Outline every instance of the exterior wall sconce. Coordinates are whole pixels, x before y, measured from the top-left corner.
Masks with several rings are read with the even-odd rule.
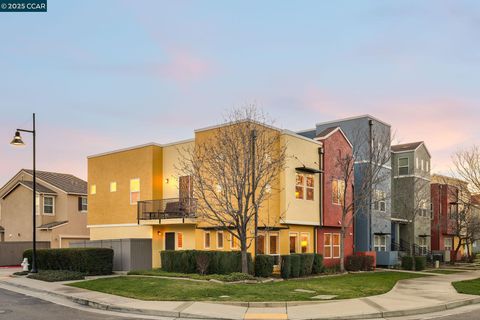
[[[161,236],[161,231],[157,231],[157,235],[160,236]]]
[[[169,178],[166,178],[165,181],[166,184],[169,184]]]

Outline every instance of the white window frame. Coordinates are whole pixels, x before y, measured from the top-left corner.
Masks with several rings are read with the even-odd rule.
[[[386,192],[382,190],[377,189],[375,190],[374,191],[374,196],[373,209],[380,212],[386,212]],[[382,203],[383,205],[383,211],[382,208]]]
[[[300,240],[299,238],[300,244],[300,253],[302,253],[302,237],[305,236],[307,237],[307,241],[306,252],[304,253],[309,253],[310,247],[310,233],[308,232],[301,232],[300,235]]]
[[[42,209],[43,215],[51,216],[55,215],[55,203],[56,205],[55,197],[53,196],[45,196],[44,194],[43,199],[43,204]],[[51,198],[52,200],[52,213],[46,213],[45,210],[45,199],[47,198]]]
[[[304,174],[304,183],[305,181],[304,194],[305,198],[303,199],[310,201],[314,201],[315,199],[315,176],[312,174]],[[313,186],[311,187],[309,187],[307,182],[308,178],[311,178],[313,181]],[[312,192],[312,199],[308,199],[308,191],[311,190]]]
[[[332,244],[333,246],[333,240],[332,233],[324,233],[323,240],[324,244],[323,242],[324,251],[323,249],[324,259],[332,259],[333,257],[333,249]],[[330,244],[328,245],[326,245],[325,237],[328,236],[330,239]],[[330,250],[330,254],[328,257],[325,252],[327,251],[324,249],[328,247]]]
[[[109,187],[110,192],[117,192],[117,182],[115,181],[111,181]],[[114,188],[111,187],[114,186]]]
[[[92,184],[91,186],[90,184],[90,193],[91,195],[95,195],[97,190],[96,189],[96,184]]]
[[[424,159],[421,159],[421,170],[424,171]]]
[[[141,197],[140,179],[141,178],[132,178],[134,179],[130,179],[129,189],[130,193],[130,205],[135,205],[138,203],[136,202],[132,202],[132,193],[134,192],[138,192],[138,201],[140,201]],[[138,180],[139,190],[137,191],[132,191],[131,188],[131,182],[135,180]]]
[[[38,193],[36,196],[36,201],[35,199],[36,203],[36,215],[40,215],[41,213],[40,199],[40,195]]]
[[[293,254],[290,251],[290,237],[294,237],[296,238],[295,243],[295,249],[294,253],[299,253],[299,233],[297,232],[290,232],[289,235],[289,254]]]
[[[446,250],[451,251],[453,248],[453,239],[451,237],[448,237],[444,238],[444,250]],[[448,241],[450,242],[448,247],[446,244],[446,240],[450,240]],[[450,249],[447,249],[448,248]]]
[[[416,157],[416,168],[418,171],[419,167],[419,159],[420,158]]]
[[[280,233],[278,232],[268,232],[266,238],[268,242],[267,244],[268,250],[268,255],[276,257],[275,256],[281,257],[280,256],[281,251],[280,248]],[[276,236],[276,241],[277,253],[271,253],[270,242],[271,244],[270,237],[272,236]],[[280,261],[279,257],[278,260],[276,261]]]
[[[306,180],[305,176],[301,173],[296,171],[295,174],[295,199],[298,200],[305,200],[306,198],[306,189],[305,191]],[[302,197],[297,197],[297,188],[302,188]],[[297,176],[301,176],[302,178],[302,184],[297,184]]]
[[[331,246],[332,258],[335,259],[341,258],[340,257],[341,253],[340,254],[341,246],[341,241],[340,237],[341,237],[340,233],[331,233],[332,236],[331,241]],[[338,236],[338,245],[335,245],[333,240],[334,238],[334,236]],[[333,249],[338,248],[338,256],[335,256],[334,254],[335,250]]]
[[[428,242],[426,237],[419,237],[419,241],[418,242],[421,254],[426,254],[428,249]]]
[[[344,190],[345,192],[345,181],[340,179],[333,179],[332,182],[332,204],[337,205],[342,205],[343,197],[345,197]],[[334,186],[333,188],[334,182],[337,186],[337,192],[336,197],[338,200],[338,202],[335,202],[334,191]]]
[[[211,232],[209,231],[204,231],[204,240],[203,238],[204,249],[210,249],[211,247]],[[208,247],[206,242],[207,237],[208,234],[209,242]]]
[[[409,165],[410,167],[410,162],[408,157],[400,157],[397,164],[398,166],[398,175],[401,176],[409,175],[410,171]],[[400,173],[400,169],[402,168],[407,168],[407,173],[404,174]],[[400,163],[401,160],[403,160],[406,159],[407,161],[407,165],[405,165],[401,166]]]
[[[218,249],[223,249],[224,247],[224,232],[222,231],[217,231],[216,236],[216,245]],[[220,237],[221,235],[222,242],[222,246],[219,246],[219,241],[218,241]]]
[[[374,251],[379,252],[383,252],[387,251],[387,235],[374,235]],[[385,239],[384,243],[383,245],[381,239]],[[377,238],[379,241],[378,245],[377,243]]]

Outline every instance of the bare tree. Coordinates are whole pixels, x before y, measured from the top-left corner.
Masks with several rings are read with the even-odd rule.
[[[359,215],[370,211],[373,205],[374,195],[379,185],[390,179],[390,172],[385,170],[385,166],[390,163],[391,155],[390,148],[391,138],[389,133],[377,131],[376,133],[374,128],[371,133],[358,129],[352,136],[352,141],[353,148],[352,153],[338,154],[335,159],[338,176],[334,178],[341,180],[341,199],[340,199],[342,211],[340,225],[341,223],[340,238],[340,269],[343,273],[345,269],[345,239],[347,234],[347,230],[351,227],[355,218]],[[354,196],[348,198],[349,190],[353,192],[354,175],[362,178],[355,181],[355,188]],[[375,201],[385,201],[388,196],[386,193],[375,199]],[[355,166],[357,160],[367,158],[363,161],[366,165]]]
[[[245,107],[233,110],[226,116],[224,124],[212,130],[212,134],[196,140],[194,148],[182,151],[178,171],[192,176],[194,197],[198,199],[199,218],[209,225],[226,230],[233,238],[237,239],[240,245],[242,261],[242,272],[247,273],[248,269],[247,252],[256,236],[255,227],[255,218],[272,191],[273,187],[279,184],[279,174],[285,166],[286,149],[280,142],[280,131],[271,127],[264,114],[253,105]]]

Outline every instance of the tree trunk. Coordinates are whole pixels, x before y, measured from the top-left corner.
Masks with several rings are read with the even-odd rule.
[[[414,224],[410,223],[409,228],[410,226],[410,233],[411,249],[412,265],[412,269],[414,270],[416,269],[415,256],[415,233],[414,228],[415,230]],[[415,219],[414,217],[413,219]]]
[[[345,249],[345,228],[342,224],[341,230],[340,245],[340,272],[342,272],[342,274],[345,270],[345,252],[344,247]]]
[[[458,252],[461,246],[462,242],[462,241],[459,237],[459,241],[455,249],[453,258],[451,258],[451,263],[454,264],[455,264],[455,263],[457,259]]]
[[[241,252],[241,257],[242,273],[248,274],[248,264],[247,251],[246,249],[242,249]]]

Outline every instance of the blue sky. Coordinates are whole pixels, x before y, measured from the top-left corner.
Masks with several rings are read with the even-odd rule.
[[[21,168],[31,166],[30,148],[14,149],[8,145],[16,126],[30,126],[31,113],[36,111],[38,124],[38,169],[69,172],[86,179],[86,155],[153,141],[163,143],[192,137],[194,129],[221,122],[225,110],[254,102],[264,108],[280,127],[297,130],[314,127],[316,122],[369,113],[391,124],[399,142],[425,140],[433,156],[432,168],[439,172],[448,169],[450,154],[459,148],[476,143],[480,135],[478,131],[480,92],[480,4],[475,1],[164,1],[60,1],[48,0],[48,13],[0,13],[1,44],[0,49],[0,142],[0,185]]]

